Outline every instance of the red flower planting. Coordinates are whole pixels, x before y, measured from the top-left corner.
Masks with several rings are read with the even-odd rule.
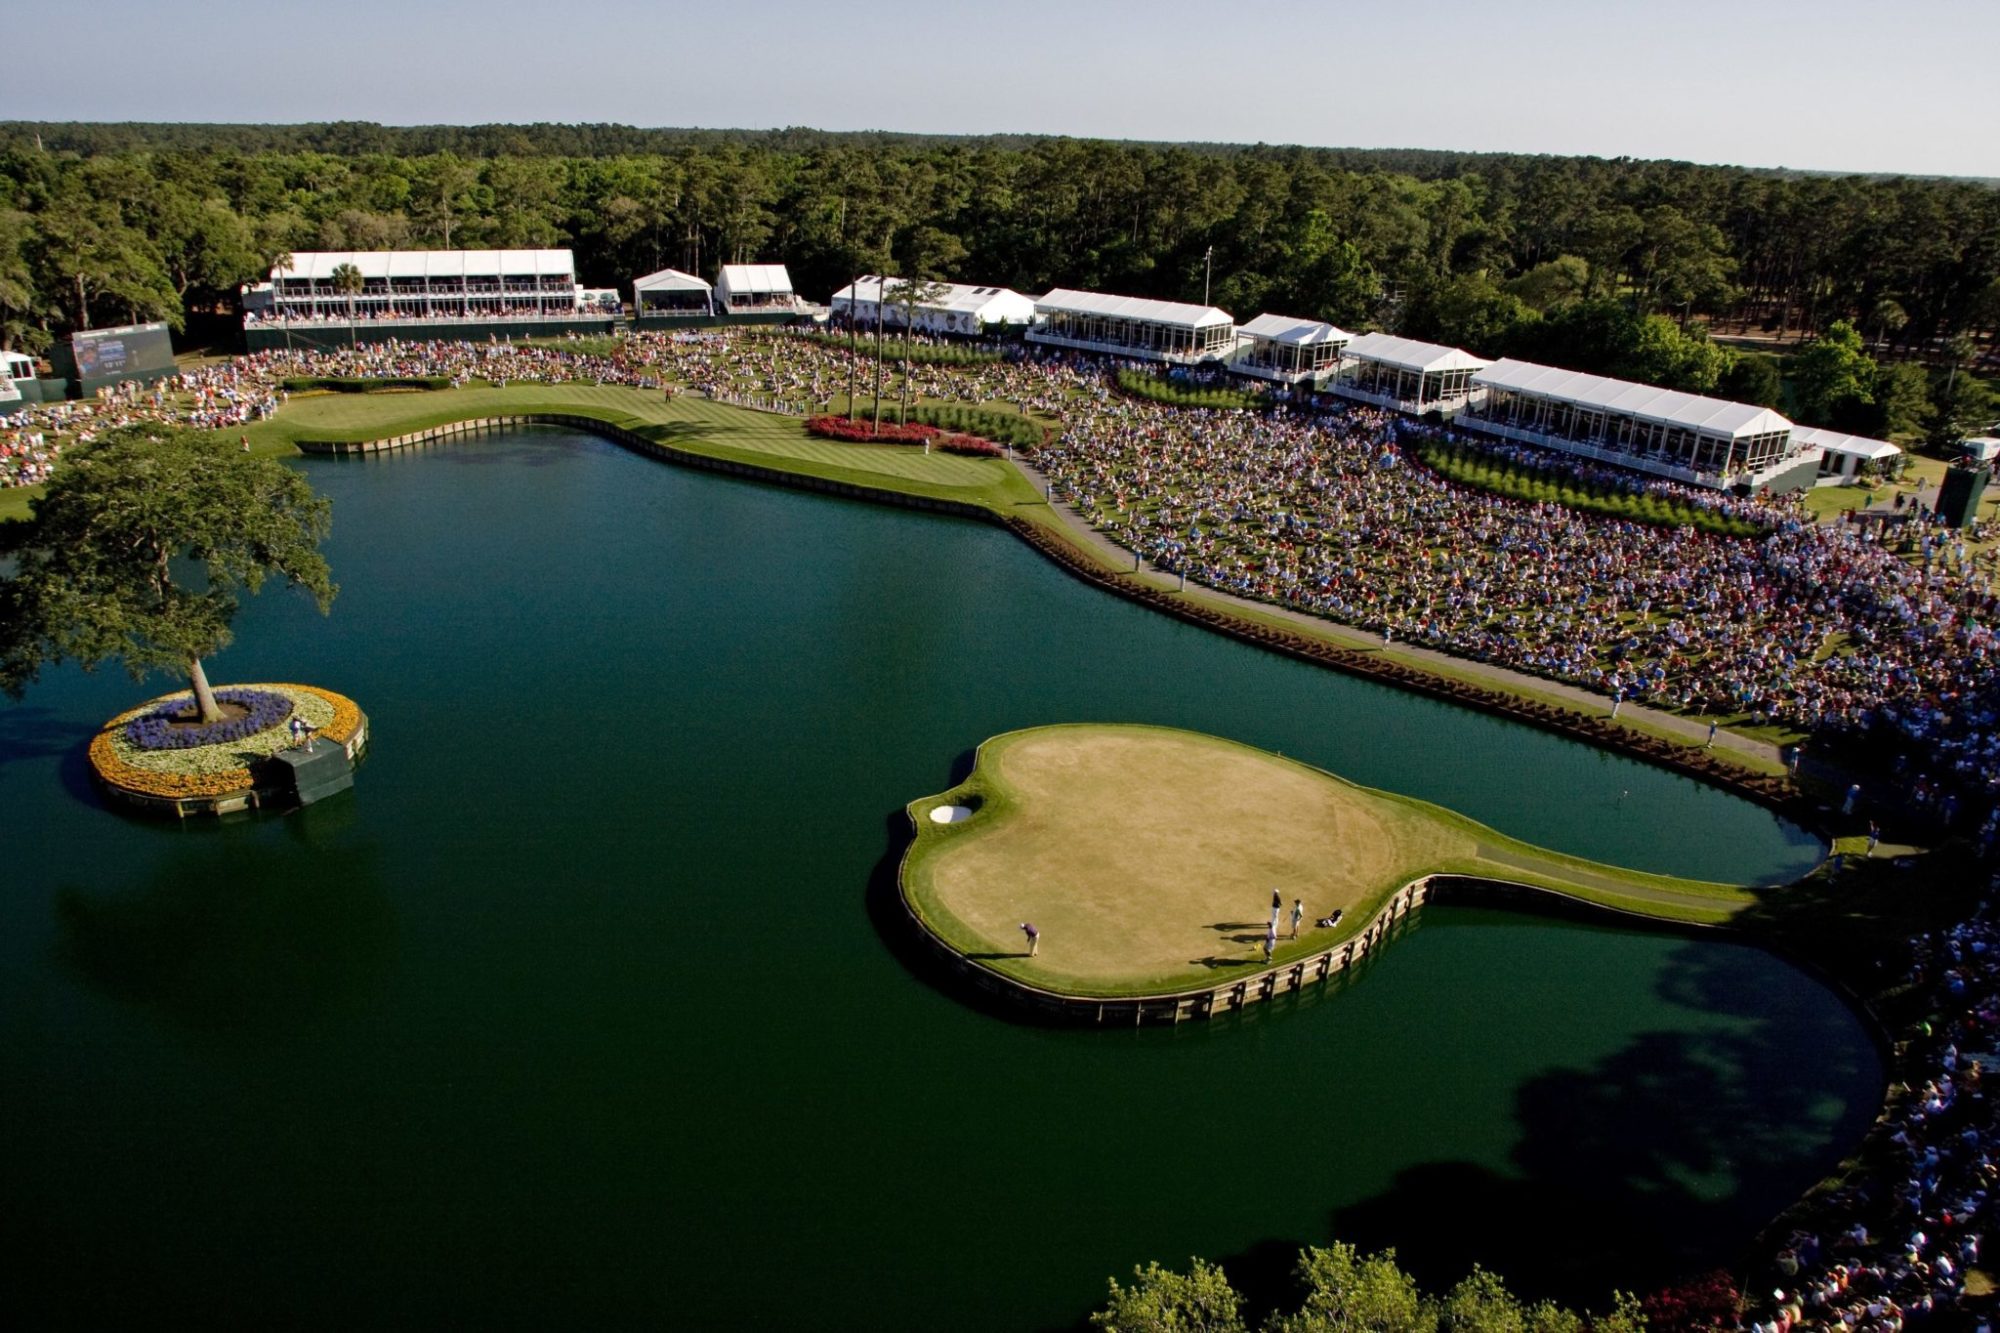
[[[867,422],[840,416],[815,416],[807,419],[805,426],[810,435],[849,442],[918,445],[929,443],[946,452],[983,457],[999,457],[1004,452],[999,445],[976,436],[952,433],[937,427],[913,422],[902,424],[885,423],[878,430]]]

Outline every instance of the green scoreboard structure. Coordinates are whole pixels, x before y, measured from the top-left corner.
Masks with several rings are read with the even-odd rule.
[[[146,383],[173,375],[177,371],[169,331],[165,323],[149,323],[75,333],[50,349],[49,357],[57,376],[71,382],[73,392],[84,398],[93,397],[99,389],[134,379]]]

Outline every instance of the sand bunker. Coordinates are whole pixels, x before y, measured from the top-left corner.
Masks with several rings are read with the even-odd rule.
[[[973,812],[969,807],[958,805],[943,805],[930,810],[929,817],[933,823],[944,825],[959,823],[970,818]]]

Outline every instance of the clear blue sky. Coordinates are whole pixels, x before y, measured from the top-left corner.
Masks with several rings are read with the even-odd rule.
[[[287,122],[358,118],[392,124],[605,121],[641,125],[1043,133],[1125,138],[1628,155],[1747,165],[2000,176],[2000,0],[1544,0],[1510,4],[1481,0],[1153,0],[1149,3],[1029,0],[736,0],[732,2],[491,0],[452,6],[379,0],[98,0],[80,7],[22,0],[5,6],[0,119]]]

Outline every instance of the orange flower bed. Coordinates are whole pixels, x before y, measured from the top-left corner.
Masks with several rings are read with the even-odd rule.
[[[248,768],[230,768],[208,774],[188,775],[157,772],[139,768],[120,759],[112,748],[111,735],[123,723],[122,719],[111,723],[93,739],[89,748],[89,758],[99,778],[112,786],[142,794],[165,798],[222,796],[248,789],[254,784]]]

